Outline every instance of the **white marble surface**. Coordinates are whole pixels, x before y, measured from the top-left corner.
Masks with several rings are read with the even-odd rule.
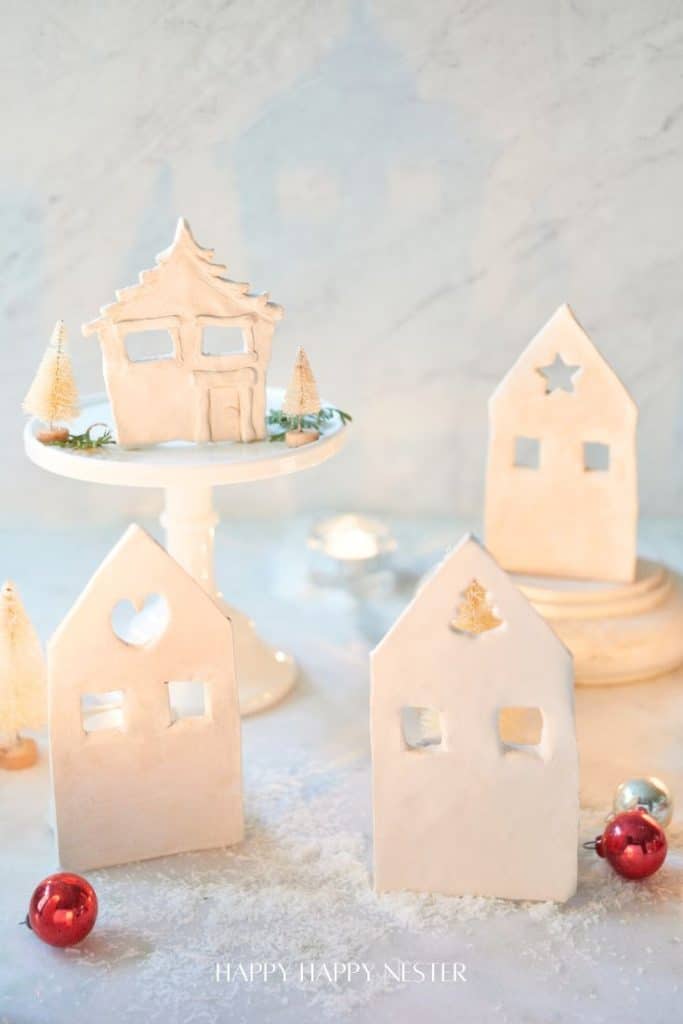
[[[84,392],[99,388],[97,342],[78,340],[78,328],[170,242],[177,214],[187,215],[201,243],[215,247],[233,275],[269,291],[287,310],[275,344],[272,381],[285,383],[297,343],[305,344],[323,389],[359,418],[354,444],[335,462],[303,478],[245,489],[240,508],[260,515],[274,499],[282,510],[347,507],[475,516],[481,506],[487,397],[527,340],[559,303],[568,300],[640,402],[641,498],[649,515],[679,515],[683,509],[680,294],[683,214],[679,188],[683,169],[680,69],[683,52],[683,10],[668,0],[471,2],[392,0],[123,1],[116,4],[33,2],[5,10],[1,75],[5,144],[0,152],[2,398],[0,420],[2,470],[13,483],[4,496],[1,521],[112,520],[133,505],[138,515],[158,508],[155,493],[123,494],[46,478],[22,458],[18,406],[54,321],[62,316],[72,332],[79,381]],[[426,447],[437,471],[423,472]],[[231,513],[233,494],[221,498]]]
[[[279,708],[243,723],[247,838],[240,850],[175,857],[92,874],[102,908],[96,931],[74,952],[46,948],[19,924],[33,885],[56,866],[49,820],[46,762],[24,773],[0,773],[0,1023],[5,1024],[73,1024],[85,1020],[138,1024],[318,1024],[322,1021],[409,1024],[422,1017],[436,1024],[506,1024],[623,1024],[624,1020],[668,1024],[679,1016],[683,880],[683,772],[680,737],[683,726],[683,675],[639,688],[609,688],[613,719],[600,739],[604,765],[590,768],[608,773],[620,740],[622,700],[642,718],[643,741],[630,763],[618,754],[615,771],[647,765],[673,780],[678,809],[667,864],[656,877],[641,885],[620,882],[592,852],[580,851],[579,894],[563,908],[442,899],[374,897],[370,887],[371,844],[367,651],[409,597],[417,578],[460,533],[457,525],[444,521],[397,524],[397,590],[381,586],[355,598],[345,591],[317,589],[306,576],[306,522],[222,526],[217,543],[219,575],[227,596],[255,615],[262,633],[295,653],[304,673],[298,688]],[[43,638],[51,632],[121,529],[115,527],[47,534],[29,530],[0,533],[0,566],[16,579]],[[376,978],[349,985],[215,982],[215,962],[342,960],[354,957],[378,971],[385,961],[465,962],[467,984],[383,984]],[[645,523],[641,551],[683,569],[683,540],[675,524]],[[581,839],[595,836],[611,792],[608,781],[602,811],[583,814]]]

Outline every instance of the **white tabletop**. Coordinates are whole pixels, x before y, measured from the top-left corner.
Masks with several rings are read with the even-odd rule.
[[[322,1022],[471,1024],[671,1023],[680,1017],[683,934],[683,839],[679,825],[670,832],[670,856],[661,872],[645,883],[623,883],[595,854],[581,850],[578,895],[563,907],[419,896],[375,896],[371,886],[371,817],[368,724],[368,651],[412,592],[416,579],[459,532],[451,523],[404,525],[398,529],[400,574],[394,587],[385,579],[357,594],[313,586],[307,574],[306,522],[222,526],[217,546],[220,573],[230,591],[272,640],[291,648],[303,667],[303,681],[280,707],[243,723],[247,838],[236,850],[184,855],[90,873],[101,903],[97,928],[83,944],[70,952],[48,948],[19,924],[34,884],[57,867],[48,819],[47,761],[23,773],[0,773],[0,1021],[9,1024],[120,1024],[318,1024]],[[14,577],[43,637],[48,636],[124,526],[120,528],[54,535],[0,533],[0,565]],[[650,727],[649,748],[633,754],[662,771],[683,735],[682,676],[659,683],[612,689],[608,696],[618,712],[618,690],[633,695]],[[408,981],[402,986],[383,972],[385,962],[395,969],[398,961],[466,964],[466,983]],[[300,980],[312,960],[318,965],[355,962],[368,968],[353,984]],[[683,565],[681,530],[650,530],[644,554]],[[225,965],[256,964],[281,962],[289,974],[268,981],[225,980]],[[581,839],[592,838],[600,829],[606,808],[582,816]],[[617,714],[613,734],[604,736],[604,756],[609,761],[618,738]],[[596,687],[579,699],[601,700]],[[419,842],[407,822],[406,842]],[[543,842],[543,822],[539,820],[537,842]],[[683,812],[683,786],[675,794],[681,807]]]
[[[296,472],[319,465],[338,452],[348,437],[348,428],[336,414],[316,442],[297,448],[288,448],[284,442],[265,441],[248,443],[228,442],[197,444],[177,441],[138,449],[125,448],[115,445],[85,452],[41,443],[35,435],[44,426],[34,418],[25,426],[24,439],[26,453],[35,464],[51,472],[78,480],[123,486],[146,487],[168,487],[191,484],[208,486],[266,479]],[[112,411],[105,395],[95,395],[83,399],[79,419],[71,425],[71,433],[82,433],[92,424],[104,424],[113,431]],[[267,409],[280,409],[284,393],[283,389],[267,388]]]

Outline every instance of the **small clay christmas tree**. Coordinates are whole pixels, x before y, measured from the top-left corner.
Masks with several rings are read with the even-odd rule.
[[[475,578],[464,591],[463,600],[457,608],[456,617],[449,623],[454,631],[467,633],[475,635],[491,630],[501,625],[502,620],[496,617],[492,610],[486,590]]]
[[[0,753],[0,767],[14,769],[29,767],[38,759],[35,741],[20,737],[21,730],[41,728],[45,721],[45,664],[38,637],[13,584],[7,581],[0,591],[0,733],[3,737]]]
[[[302,347],[298,347],[293,374],[286,392],[282,407],[282,412],[296,423],[296,429],[290,430],[286,433],[285,438],[287,445],[291,447],[297,447],[315,441],[320,435],[317,429],[303,429],[303,417],[309,415],[317,416],[321,409],[320,401],[316,382],[306,355]]]
[[[36,417],[49,426],[47,430],[38,431],[37,438],[44,443],[64,442],[69,436],[69,430],[63,427],[55,427],[55,422],[68,422],[76,418],[79,412],[78,393],[67,348],[66,330],[63,321],[57,321],[48,346],[23,404],[24,411]]]

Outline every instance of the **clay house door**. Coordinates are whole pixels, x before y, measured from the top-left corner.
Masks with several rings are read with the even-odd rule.
[[[240,400],[238,388],[227,386],[209,388],[209,424],[211,440],[240,440]]]

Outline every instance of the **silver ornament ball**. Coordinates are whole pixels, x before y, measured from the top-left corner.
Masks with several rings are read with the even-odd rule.
[[[660,780],[654,777],[643,777],[630,779],[620,784],[616,791],[613,803],[613,808],[616,813],[642,808],[656,820],[661,827],[666,828],[672,819],[673,811],[673,801],[668,787]]]

